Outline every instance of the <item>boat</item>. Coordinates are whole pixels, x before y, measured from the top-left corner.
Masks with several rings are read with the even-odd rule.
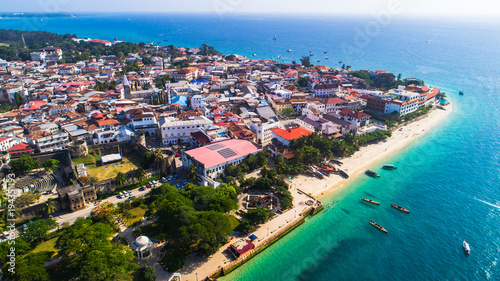
[[[276,33],[273,38],[273,40],[277,40],[277,38]]]
[[[255,52],[253,55],[254,56],[256,56]]]
[[[281,55],[278,55],[277,57],[278,59],[281,58]]]
[[[311,53],[310,56],[314,56],[315,55]]]
[[[341,63],[343,63],[343,61],[339,61],[339,65]]]
[[[330,176],[330,172],[328,172],[328,170],[322,168],[320,171],[320,172],[326,176]]]
[[[317,60],[317,62],[321,62],[321,60]]]
[[[380,225],[375,222],[371,221],[369,221],[369,223],[381,231],[385,233],[388,233],[388,231]]]
[[[403,212],[409,213],[411,212],[407,209],[403,207],[393,204],[391,204],[392,207],[399,210]]]
[[[365,201],[376,205],[380,205],[380,203],[370,199],[366,198],[363,198],[361,199]]]
[[[319,171],[317,171],[315,172],[316,176],[317,176],[321,179],[324,179],[324,175]]]
[[[364,173],[366,174],[373,177],[379,177],[381,176],[376,173],[376,172],[369,170],[368,170]]]
[[[340,165],[344,164],[342,162],[334,159],[333,159],[329,161],[334,163],[335,164]]]
[[[287,52],[293,52],[293,50],[292,49],[288,49]]]
[[[463,91],[459,91],[459,95],[464,95],[464,92]]]
[[[389,170],[396,169],[397,169],[397,167],[393,165],[389,164],[385,164],[384,166],[383,164],[383,169]]]
[[[347,179],[348,177],[349,179],[349,175],[342,170],[340,169],[338,169],[339,174],[343,177]]]
[[[324,51],[324,54],[327,54],[327,51]]]
[[[328,56],[324,58],[328,60],[330,58]]]
[[[312,53],[311,49],[309,52],[310,53]]]
[[[464,251],[468,256],[470,253],[470,247],[468,243],[464,240],[463,243],[463,247]]]

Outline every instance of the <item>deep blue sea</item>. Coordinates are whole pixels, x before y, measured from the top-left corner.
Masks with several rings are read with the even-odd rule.
[[[262,58],[280,57],[287,63],[313,52],[313,62],[335,67],[342,61],[356,69],[383,69],[408,77],[417,77],[445,91],[455,109],[447,120],[397,154],[372,167],[382,178],[374,179],[363,176],[351,180],[343,190],[323,201],[327,205],[337,200],[335,207],[322,212],[224,279],[231,280],[500,280],[500,184],[500,23],[452,20],[392,19],[383,23],[376,23],[373,18],[319,17],[315,16],[199,15],[119,14],[40,20],[0,19],[0,28],[43,30],[109,40],[150,41],[194,48],[206,43],[225,53],[235,53]],[[390,232],[385,235],[369,225],[368,220],[377,221]],[[378,208],[360,202],[361,197],[368,197],[382,203]],[[411,214],[404,214],[390,207],[391,202],[411,209]],[[462,245],[464,238],[471,244],[471,256],[464,256]],[[399,167],[393,171],[380,170],[383,163],[392,163]],[[465,91],[464,97],[457,94],[459,90]]]

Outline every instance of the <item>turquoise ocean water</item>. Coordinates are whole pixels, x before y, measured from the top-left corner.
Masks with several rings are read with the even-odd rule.
[[[121,14],[37,20],[1,19],[0,28],[33,29],[76,34],[81,37],[161,42],[189,47],[196,47],[205,42],[225,53],[236,53],[263,58],[276,58],[279,54],[286,63],[313,52],[313,63],[320,59],[322,65],[337,66],[339,59],[357,69],[384,69],[408,77],[417,77],[444,90],[454,105],[454,111],[447,120],[397,154],[370,168],[382,176],[378,179],[361,176],[352,180],[339,192],[324,200],[325,205],[338,201],[334,206],[316,216],[228,276],[225,280],[500,280],[498,260],[500,256],[500,126],[500,23],[394,19],[369,34],[361,32],[374,20],[370,18],[335,18],[296,16],[269,16],[165,15],[129,15]],[[388,234],[381,233],[368,224],[369,219],[376,221],[389,230]],[[472,255],[465,256],[460,243],[465,239],[471,244]],[[411,214],[404,214],[390,207],[391,202],[411,209]],[[381,202],[381,206],[371,206],[360,201],[361,196]],[[380,170],[383,163],[394,163],[399,169],[392,171]],[[458,96],[459,89],[465,92],[465,96]],[[277,41],[270,39],[276,34]]]

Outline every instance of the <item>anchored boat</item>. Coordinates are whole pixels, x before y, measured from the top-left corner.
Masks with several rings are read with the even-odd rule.
[[[393,204],[391,204],[392,207],[399,210],[403,212],[409,213],[411,212],[407,209],[403,207]]]
[[[369,221],[369,223],[381,231],[385,233],[388,233],[388,231],[380,225],[375,222],[371,221]]]
[[[389,164],[385,164],[384,166],[383,164],[383,169],[389,170],[396,169],[397,169],[397,167],[393,165]]]
[[[376,173],[376,172],[369,170],[368,169],[365,173],[370,176],[373,177],[379,177],[381,176]]]
[[[370,199],[366,198],[363,198],[361,199],[365,201],[376,205],[380,205],[380,203]]]
[[[466,254],[469,255],[470,253],[470,248],[468,243],[464,240],[463,243],[463,247]]]

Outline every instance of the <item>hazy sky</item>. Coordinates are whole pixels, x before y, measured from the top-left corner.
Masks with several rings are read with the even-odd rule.
[[[348,14],[371,15],[388,11],[395,15],[406,16],[429,16],[433,15],[471,17],[490,16],[500,16],[500,1],[494,0],[363,0],[308,0],[304,1],[288,0],[177,0],[55,0],[1,0],[0,12],[135,12],[199,12],[219,14],[224,13],[289,13],[312,14]]]

